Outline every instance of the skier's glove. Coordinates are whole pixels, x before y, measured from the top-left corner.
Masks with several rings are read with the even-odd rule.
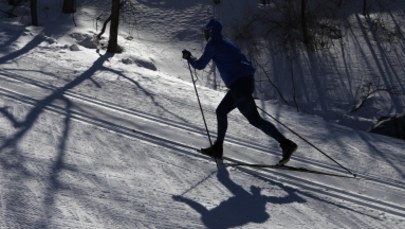
[[[190,54],[192,53],[187,50],[183,50],[182,53],[182,58],[188,60],[190,59],[192,55]]]

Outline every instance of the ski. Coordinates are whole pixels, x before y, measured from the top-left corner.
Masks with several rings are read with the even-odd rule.
[[[316,174],[321,175],[331,176],[345,178],[355,178],[353,177],[342,174],[333,173],[322,171],[316,170],[300,167],[295,167],[287,165],[271,164],[258,164],[239,162],[225,162],[224,165],[228,167],[236,167],[241,166],[256,168],[266,168],[273,169],[286,170],[300,172]],[[235,160],[231,159],[229,160],[233,161]]]
[[[262,169],[268,168],[266,169],[283,170],[299,172],[314,174],[329,176],[344,178],[357,178],[355,177],[349,176],[342,174],[335,173],[323,171],[312,169],[300,167],[296,167],[284,164],[283,165],[277,164],[270,164],[254,163],[242,162],[236,159],[231,158],[227,157],[219,158],[212,157],[208,155],[202,153],[201,149],[196,148],[195,150],[200,153],[212,159],[216,162],[217,168],[219,169],[222,167],[248,167]]]

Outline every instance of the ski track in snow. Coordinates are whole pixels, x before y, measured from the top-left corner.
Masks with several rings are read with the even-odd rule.
[[[172,139],[169,133],[174,130],[178,133],[174,136],[191,134],[196,137],[191,137],[191,139],[204,136],[204,131],[191,126],[165,119],[139,111],[125,108],[118,105],[91,98],[75,92],[68,91],[63,95],[73,101],[76,107],[83,107],[80,105],[85,105],[109,113],[110,117],[98,118],[82,110],[77,110],[73,109],[71,112],[71,119],[77,122],[81,122],[85,125],[92,125],[97,129],[101,128],[106,130],[113,134],[118,134],[133,139],[141,140],[149,144],[167,148],[168,152],[200,160],[200,163],[206,163],[207,158],[194,152],[193,146],[179,141],[179,139]],[[318,182],[314,176],[306,176],[301,173],[287,172],[267,169],[239,167],[239,171],[259,177],[266,180],[280,182],[294,188],[301,190],[300,194],[308,197],[323,196],[329,199],[333,202],[345,202],[357,205],[356,209],[360,207],[374,211],[379,211],[386,212],[401,217],[405,217],[405,208],[398,204],[387,201],[374,199],[370,196],[359,194],[349,191],[331,186],[326,182]],[[41,89],[54,90],[58,88],[46,87],[39,82],[35,84],[27,85],[26,78],[20,76],[20,78],[13,77],[14,82],[19,81],[25,88],[14,85],[14,89],[0,87],[0,92],[2,96],[26,105],[32,106],[39,102],[35,98],[41,95],[31,96],[24,95],[22,90],[27,87],[44,87]],[[372,182],[374,186],[382,186],[391,189],[397,189],[399,193],[405,193],[404,183],[399,180],[386,180],[373,175],[363,175],[359,174],[360,180],[366,179]],[[144,131],[137,130],[133,131],[133,127],[125,126],[114,121],[112,113],[117,113],[131,120],[131,123],[139,123],[146,122],[146,126],[158,126],[154,133],[151,129]],[[256,148],[251,152],[265,151],[265,147],[249,142],[244,142],[239,139],[230,137],[232,144],[241,147]],[[44,109],[59,114],[65,114],[65,109],[62,104],[54,103]],[[311,163],[309,160],[303,161],[312,168],[317,168],[332,172],[332,167],[322,163]],[[167,195],[175,195],[176,190],[171,190]],[[107,142],[109,139],[101,139],[97,142]],[[171,130],[167,132],[161,130],[161,128],[167,128]],[[83,227],[91,226],[85,223],[81,221]],[[92,175],[90,171],[86,171],[88,176]],[[53,137],[55,142],[58,134]],[[173,170],[167,173],[173,175]],[[33,88],[30,92],[38,91]],[[123,198],[125,197],[117,197],[115,192],[115,198]],[[6,75],[0,75],[4,79]],[[108,144],[102,147],[108,148]],[[168,163],[169,167],[174,165]],[[124,196],[129,199],[131,196]],[[297,158],[298,162],[302,158]],[[121,175],[117,174],[118,179]],[[145,155],[146,158],[151,155]],[[232,168],[231,171],[237,171]],[[131,195],[127,193],[124,195]]]
[[[125,114],[133,118],[145,120],[163,126],[168,126],[201,136],[206,136],[205,130],[196,128],[196,127],[171,120],[152,115],[136,109],[130,109],[114,104],[100,100],[96,100],[92,98],[78,93],[68,91],[63,94],[71,99],[90,106],[95,106],[102,109],[106,109],[109,111],[121,113]],[[405,183],[401,180],[397,180],[386,177],[382,178],[371,174],[357,174],[362,178],[394,187],[405,189]],[[228,135],[227,140],[235,145],[243,146],[257,151],[268,152],[267,147],[256,143],[244,141]],[[331,167],[324,163],[320,162],[312,161],[306,158],[296,158],[296,160],[304,162],[306,164],[310,164],[320,168],[325,169],[330,172],[336,171],[336,166]],[[27,102],[28,103],[33,104],[37,101],[33,100],[30,102],[26,100],[30,99],[24,95],[17,92],[13,92],[8,89],[1,88],[2,90],[14,95]],[[25,77],[21,76],[13,75],[13,81],[18,80],[23,83],[33,83]],[[49,90],[56,90],[56,87],[50,87],[37,82],[37,87]],[[338,169],[340,172],[345,173],[347,172],[339,168]],[[272,152],[278,156],[278,152]],[[0,74],[0,78],[5,76]],[[28,85],[24,85],[25,89]],[[353,147],[349,143],[348,146]],[[24,90],[21,87],[20,90]]]

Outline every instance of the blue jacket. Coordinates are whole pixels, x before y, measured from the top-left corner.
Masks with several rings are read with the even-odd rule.
[[[233,82],[243,77],[253,77],[255,70],[251,63],[247,59],[241,52],[240,48],[230,40],[223,37],[221,33],[222,29],[222,25],[214,19],[213,19],[207,24],[206,28],[211,29],[211,38],[208,42],[201,57],[198,59],[193,57],[189,59],[189,62],[194,68],[199,70],[204,69],[211,59],[215,62],[222,79],[229,89]]]

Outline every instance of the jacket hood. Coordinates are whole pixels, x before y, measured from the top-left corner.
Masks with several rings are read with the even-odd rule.
[[[214,38],[218,37],[222,37],[222,24],[218,21],[214,19],[211,19],[208,23],[205,28],[211,30],[212,36]]]

